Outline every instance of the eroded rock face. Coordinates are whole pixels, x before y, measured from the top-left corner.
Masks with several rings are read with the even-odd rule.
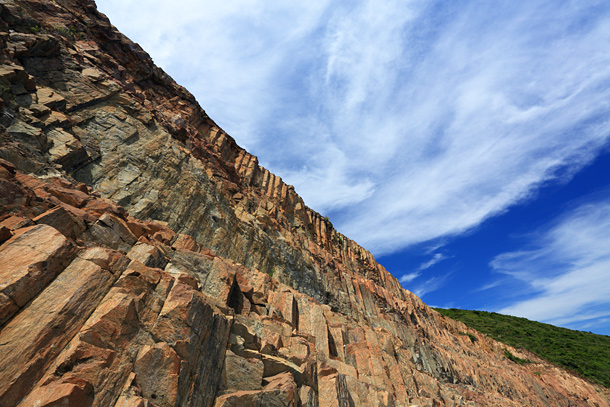
[[[442,317],[405,289],[359,245],[335,231],[330,223],[306,207],[293,188],[263,168],[212,121],[187,92],[153,64],[147,54],[113,28],[91,0],[3,1],[0,5],[0,82],[2,90],[0,133],[0,406],[436,406],[440,405],[557,406],[609,406],[593,386],[529,354],[536,363],[521,367],[505,358],[503,346],[454,321]]]

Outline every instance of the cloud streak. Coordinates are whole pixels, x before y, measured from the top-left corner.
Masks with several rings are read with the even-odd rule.
[[[433,257],[433,258],[426,262],[420,265],[419,270],[425,270],[446,259],[450,258],[450,257],[441,253],[436,253]]]
[[[98,4],[117,26],[142,45],[176,79],[194,93],[206,111],[240,143],[259,156],[263,164],[295,186],[310,207],[329,215],[338,229],[378,255],[390,253],[419,242],[462,233],[515,204],[531,198],[543,183],[568,178],[592,160],[608,142],[610,131],[610,55],[605,48],[610,41],[610,7],[604,2],[502,1],[486,4],[470,1],[456,3],[413,1],[315,2],[289,6],[264,1],[210,2],[181,1],[169,4],[159,1],[98,0]]]
[[[413,286],[410,285],[405,287],[421,297],[431,292],[438,290],[444,285],[445,285],[449,277],[452,273],[450,272],[440,276],[429,276],[425,281],[421,281]],[[453,257],[454,256],[449,256],[442,253],[435,253],[430,260],[424,262],[413,272],[404,274],[400,277],[398,279],[401,284],[405,285],[418,279],[424,275],[424,272],[432,267],[445,260]],[[433,247],[434,251],[439,247]],[[431,250],[426,254],[432,254]]]
[[[546,4],[539,5],[538,10],[517,9],[503,2],[497,11],[473,8],[458,11],[458,17],[424,39],[426,52],[414,55],[407,50],[400,60],[412,61],[412,66],[398,78],[408,82],[408,87],[392,86],[395,107],[375,118],[375,122],[393,124],[392,134],[401,134],[400,138],[389,138],[387,162],[374,161],[373,165],[385,168],[373,195],[358,205],[348,208],[337,224],[348,234],[378,254],[388,253],[408,245],[445,235],[458,234],[479,224],[486,218],[505,211],[508,207],[531,197],[538,186],[561,175],[568,177],[592,159],[607,141],[610,128],[606,118],[609,74],[607,58],[597,48],[610,37],[603,19],[573,33],[562,30],[577,14],[556,15]],[[550,29],[544,25],[539,16],[550,16],[556,20]],[[413,38],[407,35],[401,48],[408,50]],[[383,144],[387,139],[380,137],[377,144]],[[581,44],[586,44],[584,50],[576,51]],[[366,157],[355,162],[367,162]]]
[[[558,325],[569,325],[582,329],[589,326],[594,326],[596,319],[610,317],[610,253],[607,248],[610,237],[610,195],[577,207],[532,237],[532,245],[521,250],[502,254],[496,257],[490,265],[494,270],[510,277],[522,285],[522,289],[515,291],[521,295],[510,304],[497,311],[501,313],[525,317]],[[523,297],[522,292],[532,293]]]

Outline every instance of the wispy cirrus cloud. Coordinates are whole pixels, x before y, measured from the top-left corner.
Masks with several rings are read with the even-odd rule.
[[[345,210],[337,224],[348,234],[378,254],[388,253],[408,245],[445,235],[458,234],[481,223],[484,219],[502,212],[512,205],[530,198],[541,184],[561,176],[567,178],[591,160],[608,141],[610,123],[607,118],[610,72],[606,65],[610,60],[600,52],[600,45],[610,38],[608,12],[593,19],[585,8],[567,10],[547,2],[536,2],[525,5],[502,2],[484,7],[469,5],[454,9],[451,16],[422,37],[407,29],[395,41],[402,41],[400,60],[408,62],[398,75],[388,75],[393,81],[391,102],[375,119],[375,123],[391,123],[393,137],[378,135],[376,146],[387,142],[388,161],[372,161],[382,173],[371,197]],[[425,9],[413,24],[434,20],[433,10]],[[367,162],[374,156],[362,153],[357,163]],[[577,20],[588,14],[587,25]]]
[[[398,279],[401,284],[405,284],[410,282],[414,280],[420,276],[421,274],[420,270],[415,272],[409,273],[404,274]]]
[[[428,261],[421,264],[419,268],[421,270],[425,270],[431,267],[444,260],[451,258],[451,256],[446,255],[442,253],[435,253],[435,255]]]
[[[426,1],[311,2],[297,5],[259,1],[222,2],[185,0],[171,3],[135,0],[97,0],[101,10],[110,14],[112,21],[146,49],[176,79],[194,93],[206,111],[240,143],[258,155],[264,165],[294,185],[310,207],[329,215],[338,229],[378,255],[390,253],[419,242],[462,233],[515,204],[534,197],[538,187],[548,181],[566,179],[593,159],[610,139],[610,54],[605,49],[610,40],[610,5],[603,1],[579,2],[540,0],[527,2],[499,1],[494,3]]]
[[[490,264],[493,269],[515,280],[521,287],[514,292],[510,303],[497,311],[506,314],[526,317],[532,319],[582,329],[601,324],[610,317],[610,254],[608,243],[610,239],[610,196],[607,195],[573,209],[537,233],[532,235],[530,244],[521,250],[505,253],[496,257]]]
[[[452,273],[447,273],[440,275],[432,276],[411,288],[412,292],[419,297],[423,298],[427,294],[435,291],[446,285]]]
[[[295,96],[296,76],[304,62],[311,59],[316,50],[315,45],[309,38],[315,35],[328,5],[328,1],[296,3],[274,3],[261,0],[211,1],[183,0],[168,2],[157,0],[97,0],[97,5],[122,32],[141,45],[159,65],[196,96],[203,108],[228,132],[244,146],[263,146],[270,141],[265,139],[270,122],[277,121],[278,111],[291,104]],[[286,116],[286,123],[298,116]]]
[[[438,252],[432,256],[432,258],[420,264],[416,270],[412,272],[403,274],[398,279],[401,284],[408,284],[418,279],[423,276],[426,270],[445,260],[454,257]],[[448,273],[441,276],[428,276],[425,281],[420,281],[413,285],[406,286],[417,295],[421,297],[442,287],[446,283],[447,279],[451,273]],[[440,247],[433,247],[434,251]],[[432,252],[428,252],[427,254],[432,254]]]

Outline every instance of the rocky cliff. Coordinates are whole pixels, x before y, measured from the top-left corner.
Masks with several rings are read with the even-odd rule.
[[[521,366],[505,357],[504,346],[432,310],[399,284],[367,251],[336,231],[322,216],[308,208],[292,187],[264,168],[206,115],[192,95],[154,65],[147,53],[116,30],[91,0],[0,0],[0,89],[2,93],[0,126],[0,406],[492,406],[609,406],[592,385],[529,354],[534,363]]]

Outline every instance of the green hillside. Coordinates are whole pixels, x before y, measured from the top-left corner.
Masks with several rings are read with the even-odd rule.
[[[482,311],[472,311],[468,310],[435,308],[439,313],[459,321],[493,338],[516,348],[526,349],[549,361],[587,378],[610,389],[610,336],[598,335],[591,333],[566,329],[547,324],[531,321],[527,319]]]

